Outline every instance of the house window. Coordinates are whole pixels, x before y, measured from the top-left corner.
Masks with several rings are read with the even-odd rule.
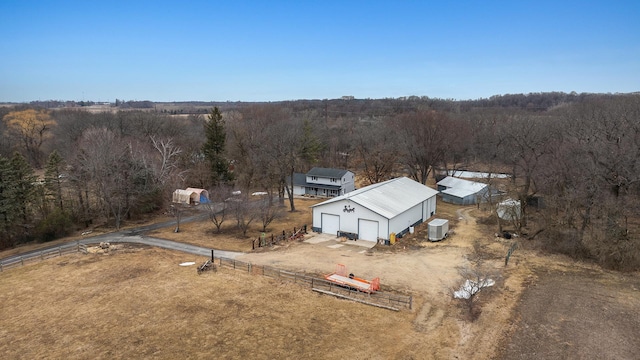
[[[331,182],[337,182],[337,179],[335,178],[331,178]]]
[[[315,176],[313,176],[310,178],[314,181],[317,181],[319,179]]]

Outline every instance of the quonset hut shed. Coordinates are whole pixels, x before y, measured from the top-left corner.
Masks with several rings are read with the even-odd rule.
[[[331,234],[338,236],[344,235],[351,238],[368,241],[389,240],[391,232],[400,236],[409,231],[409,228],[425,221],[436,213],[436,197],[438,191],[406,177],[401,177],[365,187],[312,206],[313,218],[313,231]]]

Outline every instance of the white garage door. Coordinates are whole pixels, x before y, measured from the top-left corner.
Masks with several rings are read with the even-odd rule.
[[[358,228],[359,232],[358,235],[358,239],[361,240],[373,241],[377,241],[378,235],[378,222],[369,220],[359,219]]]
[[[321,220],[322,222],[321,226],[322,230],[322,233],[326,233],[336,235],[339,229],[340,223],[340,219],[338,215],[326,214],[323,213],[322,216]]]

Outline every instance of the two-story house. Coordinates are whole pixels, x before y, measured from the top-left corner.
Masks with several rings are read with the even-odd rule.
[[[353,172],[347,170],[315,167],[305,174],[299,173],[295,173],[293,179],[293,187],[294,195],[306,195],[322,197],[333,197],[343,195],[351,191],[355,190],[355,176]]]

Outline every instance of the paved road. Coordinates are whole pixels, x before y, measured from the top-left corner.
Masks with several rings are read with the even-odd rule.
[[[208,248],[157,238],[144,236],[144,233],[155,229],[175,225],[175,220],[171,221],[149,225],[117,232],[103,234],[78,240],[70,241],[66,243],[42,248],[7,257],[0,260],[0,263],[10,263],[16,261],[16,259],[25,258],[38,255],[43,251],[60,248],[65,249],[77,246],[78,243],[83,244],[96,244],[101,242],[120,243],[132,243],[148,245],[197,255],[210,256],[213,249],[215,257],[221,257],[233,259],[243,253]],[[203,214],[184,218],[180,222],[182,223],[200,220],[207,218],[208,214]]]

